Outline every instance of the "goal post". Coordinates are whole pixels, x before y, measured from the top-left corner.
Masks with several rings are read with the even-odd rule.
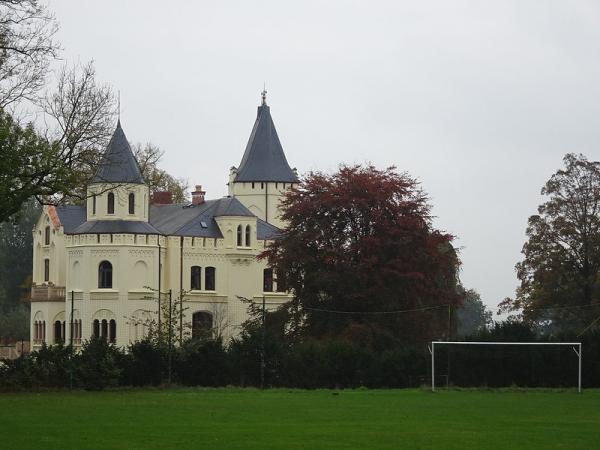
[[[430,349],[431,357],[431,390],[435,393],[435,345],[490,345],[513,346],[571,346],[578,358],[578,392],[581,393],[582,387],[582,346],[581,342],[503,342],[493,341],[489,342],[481,341],[464,342],[454,341],[432,341]]]

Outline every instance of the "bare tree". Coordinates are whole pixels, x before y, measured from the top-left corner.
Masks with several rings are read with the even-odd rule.
[[[48,138],[60,146],[60,159],[65,165],[73,170],[74,186],[67,197],[85,198],[84,186],[96,168],[101,154],[108,142],[114,128],[116,109],[115,97],[111,85],[98,83],[93,62],[84,65],[62,66],[57,75],[57,83],[55,91],[46,94],[42,104],[49,127]]]
[[[144,145],[138,143],[132,146],[135,155],[140,167],[142,174],[152,193],[159,191],[167,191],[172,192],[174,203],[183,203],[188,201],[187,191],[189,187],[188,181],[181,178],[176,178],[169,174],[164,170],[159,168],[158,165],[165,153],[157,146],[149,142]]]
[[[231,325],[229,316],[227,306],[226,304],[218,303],[211,303],[211,313],[213,318],[212,337],[215,339],[223,339],[228,336],[229,332],[230,325]]]
[[[55,39],[55,35],[58,29],[58,23],[52,14],[47,10],[46,6],[37,0],[0,0],[0,108],[4,109],[22,100],[36,101],[39,92],[44,85],[50,62],[57,57],[59,46]]]

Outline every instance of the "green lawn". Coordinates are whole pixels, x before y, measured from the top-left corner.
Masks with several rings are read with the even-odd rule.
[[[179,389],[146,391],[0,394],[0,449],[78,449],[91,448],[166,449],[170,448],[223,449],[400,449],[517,449],[588,449],[600,447],[600,390],[589,390],[580,395],[575,392],[523,391],[459,391],[381,390],[319,391],[214,389]]]

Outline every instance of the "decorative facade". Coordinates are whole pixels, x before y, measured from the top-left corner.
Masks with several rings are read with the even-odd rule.
[[[85,205],[46,206],[33,231],[33,283],[31,299],[31,345],[34,350],[44,343],[72,342],[76,346],[95,335],[121,347],[145,337],[149,319],[157,320],[158,301],[166,302],[170,290],[174,302],[183,297],[184,314],[179,319],[192,336],[213,332],[228,338],[236,335],[247,316],[247,305],[239,297],[262,303],[264,297],[267,308],[275,308],[290,298],[283,285],[278,285],[272,270],[257,258],[269,240],[274,239],[282,226],[279,210],[280,197],[297,183],[296,173],[288,164],[263,95],[263,99],[240,165],[230,171],[227,197],[206,201],[201,186],[196,186],[191,204],[171,204],[169,193],[155,193],[153,198],[119,122],[94,176],[87,185],[87,200]]]

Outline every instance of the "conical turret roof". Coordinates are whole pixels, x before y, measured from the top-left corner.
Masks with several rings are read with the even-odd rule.
[[[90,183],[125,183],[144,184],[144,182],[138,163],[132,151],[128,141],[123,131],[119,120],[116,128],[105,152],[102,157],[97,170]]]
[[[257,117],[235,179],[235,182],[269,181],[276,182],[297,182],[297,177],[288,164],[271,116],[269,107],[266,103],[263,96],[263,103],[258,108]]]

